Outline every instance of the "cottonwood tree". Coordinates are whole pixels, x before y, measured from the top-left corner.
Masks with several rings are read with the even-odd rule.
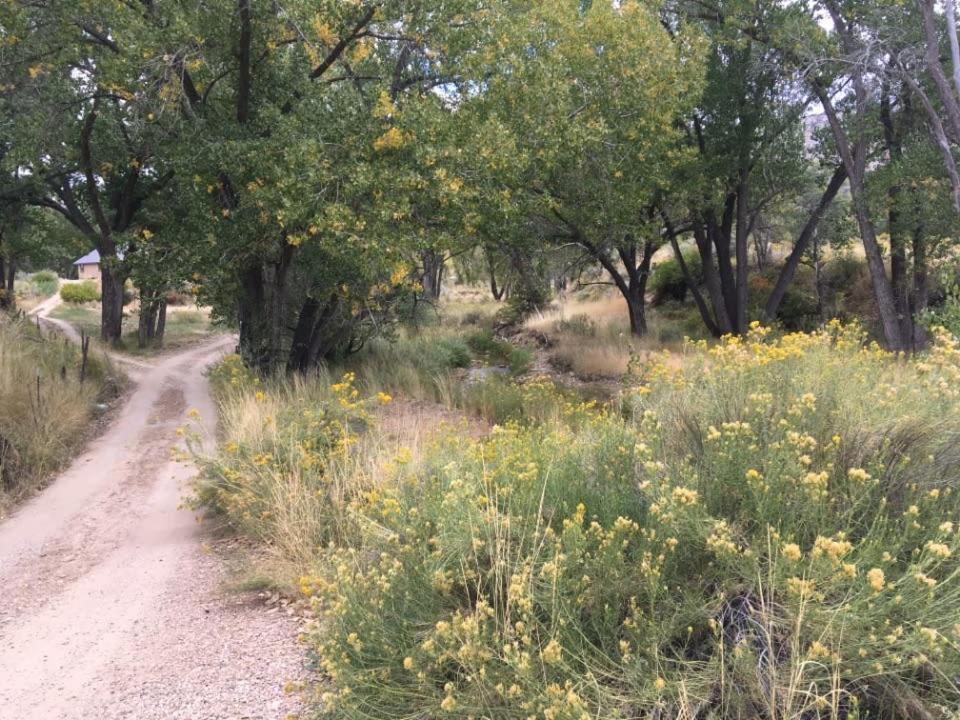
[[[190,29],[167,53],[176,59],[170,87],[177,108],[157,113],[158,122],[183,139],[172,152],[181,199],[180,222],[195,240],[182,250],[204,297],[219,315],[240,325],[240,349],[247,363],[265,372],[280,368],[300,371],[331,357],[356,350],[372,333],[382,331],[414,290],[409,281],[415,272],[406,259],[417,249],[444,245],[440,234],[449,219],[435,216],[430,193],[455,190],[423,163],[434,127],[443,117],[446,88],[457,84],[458,56],[474,52],[486,30],[484,4],[462,2],[291,2],[281,6],[241,2],[215,2],[196,7]]]
[[[818,224],[846,180],[846,172],[838,162],[828,162],[821,199],[811,209],[769,294],[764,298],[751,298],[749,252],[757,224],[768,210],[778,204],[797,202],[813,161],[805,152],[803,119],[813,98],[791,56],[772,39],[797,34],[800,29],[810,30],[810,23],[794,8],[771,2],[751,3],[730,0],[708,3],[682,1],[665,5],[665,26],[673,28],[692,23],[709,39],[705,88],[699,103],[685,121],[685,139],[692,151],[690,163],[678,166],[672,193],[664,193],[658,208],[676,258],[706,326],[714,335],[745,332],[751,307],[760,307],[766,319],[774,319]],[[692,236],[699,256],[703,281],[702,289],[682,256],[680,240]]]
[[[807,57],[807,80],[825,112],[836,148],[848,177],[852,204],[867,261],[884,340],[891,350],[910,350],[923,346],[925,337],[914,317],[925,309],[927,292],[926,267],[929,249],[921,213],[910,207],[918,195],[907,190],[920,166],[911,163],[922,140],[917,132],[922,114],[941,154],[950,184],[956,189],[951,152],[943,153],[943,133],[926,92],[914,76],[918,43],[918,22],[928,25],[927,7],[921,2],[919,15],[912,7],[826,0],[821,4],[833,25],[823,44]],[[883,247],[878,236],[885,223],[890,243],[890,272],[888,276]],[[928,68],[935,81],[940,73],[927,53]],[[885,203],[875,201],[877,184],[883,188]],[[908,249],[912,244],[913,274],[908,273]],[[927,181],[940,185],[940,178],[927,174]]]
[[[177,18],[161,15],[151,4],[34,3],[17,1],[5,4],[1,22],[4,32],[3,69],[8,82],[2,89],[5,118],[14,112],[3,169],[21,182],[16,193],[24,202],[56,212],[74,226],[101,255],[102,308],[101,335],[105,341],[118,342],[121,335],[123,288],[127,274],[121,255],[134,250],[137,218],[144,200],[165,185],[172,176],[156,152],[165,139],[155,126],[150,108],[168,70],[163,47],[166,25]]]
[[[478,60],[476,73],[485,79],[482,90],[464,101],[459,113],[469,117],[477,148],[466,178],[483,200],[477,212],[493,216],[488,225],[513,224],[516,244],[533,243],[576,247],[595,264],[599,264],[626,302],[633,334],[646,333],[645,291],[653,254],[662,241],[655,218],[655,202],[672,165],[682,156],[676,119],[691,108],[699,92],[701,80],[699,37],[684,31],[672,36],[662,27],[652,7],[635,2],[597,2],[582,5],[538,3],[518,17],[505,16],[497,31],[502,37]]]

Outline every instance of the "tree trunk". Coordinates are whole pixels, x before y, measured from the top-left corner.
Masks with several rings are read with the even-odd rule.
[[[12,310],[15,305],[15,298],[13,284],[12,280],[15,274],[14,262],[11,258],[8,262],[1,253],[0,256],[0,283],[2,283],[2,287],[0,287],[0,309],[5,310]]]
[[[249,267],[240,273],[238,300],[239,339],[239,353],[247,365],[257,371],[264,372],[269,368],[269,361],[266,352],[264,292],[262,267],[258,264]]]
[[[712,241],[716,252],[719,284],[724,302],[725,313],[729,323],[729,332],[736,332],[737,311],[736,304],[736,284],[731,257],[731,233],[735,204],[735,196],[730,195],[725,204],[723,221],[718,226],[712,210],[707,213],[707,234]]]
[[[813,88],[824,109],[841,157],[848,173],[851,195],[870,274],[884,336],[888,349],[895,351],[905,350],[908,344],[902,334],[897,312],[896,301],[890,281],[887,276],[881,249],[877,240],[875,228],[869,213],[864,178],[866,152],[864,143],[858,142],[852,149],[847,134],[837,115],[831,99],[819,81],[813,80]],[[865,112],[866,94],[863,78],[854,72],[854,82],[859,116]]]
[[[947,115],[955,143],[960,141],[960,104],[947,79],[940,58],[940,37],[936,24],[936,17],[933,0],[918,0],[923,20],[923,28],[926,41],[924,49],[924,55],[928,69]]]
[[[910,284],[908,276],[906,242],[901,213],[902,191],[898,182],[893,182],[887,190],[888,206],[888,234],[890,242],[891,287],[893,291],[902,338],[912,340],[914,333],[910,305]],[[890,92],[886,82],[882,83],[879,111],[888,163],[895,169],[902,159],[901,131],[896,127],[891,110]]]
[[[125,279],[115,268],[110,267],[110,263],[101,263],[101,339],[105,342],[115,345],[121,342],[122,338],[123,295]]]
[[[246,364],[261,374],[268,374],[277,368],[281,367],[290,354],[284,355],[284,332],[288,326],[288,275],[296,249],[282,238],[283,243],[277,259],[266,263],[253,263],[239,274],[238,315],[240,330],[239,351]]]
[[[694,236],[700,256],[705,285],[714,312],[716,328],[720,334],[732,333],[733,329],[727,312],[726,305],[718,272],[713,260],[712,244],[704,225],[694,224]]]
[[[485,253],[489,276],[489,283],[492,295],[495,300],[500,301],[504,299],[507,293],[509,285],[509,279],[505,280],[502,286],[498,286],[496,275],[496,267],[491,252],[485,249]]]
[[[842,163],[835,170],[815,210],[808,219],[782,269],[765,305],[764,314],[768,321],[773,321],[776,317],[780,306],[808,244],[815,235],[818,224],[823,218],[847,177],[846,168]]]
[[[748,171],[746,167],[741,167],[738,180],[736,214],[736,295],[736,312],[735,331],[740,334],[746,333],[747,327],[748,275],[749,268],[748,259],[748,243],[749,225],[748,214],[749,190]]]
[[[319,309],[319,304],[315,298],[307,297],[299,312],[297,322],[295,327],[287,363],[288,372],[298,371],[302,372],[306,370],[309,360],[309,351]]]
[[[629,292],[624,296],[627,304],[631,334],[638,337],[646,336],[648,329],[645,314],[645,300],[641,293],[635,288],[631,286]]]
[[[432,249],[421,251],[422,272],[421,281],[423,288],[424,297],[430,300],[438,300],[440,296],[445,257],[443,253]]]
[[[150,296],[141,289],[140,296],[140,302],[138,326],[138,347],[142,349],[146,348],[150,343],[154,335],[155,323],[155,307]]]
[[[709,332],[715,337],[720,335],[719,329],[716,324],[693,276],[689,269],[678,242],[677,235],[673,223],[661,207],[661,215],[664,221],[665,230],[679,268],[683,276],[688,289],[693,297],[701,317]]]
[[[913,318],[920,317],[927,310],[929,301],[929,286],[927,262],[927,249],[924,228],[922,223],[918,222],[915,227],[912,239],[913,263],[913,292],[911,305]],[[913,322],[913,340],[914,350],[922,350],[929,344],[929,337],[922,323]]]
[[[331,341],[336,338],[339,329],[334,321],[341,302],[336,294],[332,294],[323,306],[314,298],[308,297],[300,310],[286,367],[288,372],[296,372],[303,373],[319,364],[321,360],[325,359],[332,349]]]
[[[167,315],[167,301],[162,295],[158,302],[155,325],[154,336],[154,341],[157,346],[162,346],[164,340]]]
[[[645,294],[654,248],[653,243],[648,241],[643,246],[643,254],[638,266],[637,261],[637,244],[628,237],[628,244],[617,250],[626,271],[627,279],[625,283],[621,281],[617,284],[627,303],[631,334],[641,338],[646,335],[648,330],[645,313]]]
[[[152,345],[161,345],[165,328],[166,314],[166,303],[162,290],[140,290],[140,309],[138,327],[138,346],[142,349]]]

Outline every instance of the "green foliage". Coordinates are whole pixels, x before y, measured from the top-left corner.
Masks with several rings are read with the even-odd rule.
[[[95,282],[90,280],[77,283],[68,283],[63,285],[60,289],[60,296],[65,302],[77,304],[95,302],[100,299],[100,292]]]
[[[921,318],[921,322],[930,330],[940,326],[960,339],[960,285],[953,284],[945,288],[944,301],[939,307],[931,309]]]
[[[689,366],[654,366],[628,403],[631,417],[559,405],[560,412],[529,425],[508,423],[482,442],[455,436],[431,447],[418,463],[399,457],[379,486],[358,491],[349,503],[358,520],[342,544],[318,555],[300,585],[324,619],[307,637],[332,683],[323,695],[322,716],[347,719],[375,716],[618,718],[660,710],[675,718],[707,707],[714,717],[841,717],[840,707],[859,707],[865,716],[904,717],[892,697],[937,716],[960,702],[952,677],[957,671],[958,497],[952,485],[960,470],[955,389],[960,367],[956,342],[943,340],[921,368],[862,345],[859,332],[836,329],[769,342],[763,332],[690,356]],[[909,414],[887,399],[894,389],[909,396]]]
[[[440,357],[433,364],[443,368],[466,368],[471,364],[472,358],[469,348],[465,341],[458,337],[441,337],[436,344],[436,351]]]
[[[30,281],[35,289],[37,294],[46,297],[50,296],[56,293],[58,288],[59,280],[55,272],[47,271],[39,271],[32,274]]]
[[[684,301],[688,293],[688,285],[685,277],[676,258],[672,257],[653,266],[648,283],[648,289],[653,295],[652,305],[657,306],[667,301]],[[703,280],[702,265],[700,257],[696,252],[685,252],[684,260],[695,284],[699,286]]]

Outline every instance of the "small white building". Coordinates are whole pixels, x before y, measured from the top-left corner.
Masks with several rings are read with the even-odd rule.
[[[72,263],[77,269],[77,277],[81,280],[93,280],[97,282],[101,281],[100,256],[96,249]]]

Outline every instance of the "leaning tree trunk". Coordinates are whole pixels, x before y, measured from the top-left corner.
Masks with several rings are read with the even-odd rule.
[[[846,167],[841,163],[835,170],[815,209],[806,222],[791,251],[765,304],[764,313],[768,321],[773,321],[776,317],[787,290],[793,279],[803,254],[811,240],[815,237],[817,226],[826,213],[837,194],[847,178]]]
[[[101,323],[101,339],[111,344],[118,344],[122,338],[123,291],[125,279],[115,268],[110,268],[108,263],[101,263],[101,302],[102,306]]]
[[[847,172],[851,197],[873,287],[874,296],[879,314],[884,337],[889,350],[900,351],[907,349],[909,344],[903,336],[897,310],[897,304],[890,280],[887,276],[884,260],[868,205],[864,180],[866,161],[866,147],[862,139],[852,146],[848,135],[836,112],[833,104],[824,87],[814,80],[813,89],[824,109],[842,160]],[[858,117],[862,117],[865,112],[867,94],[862,76],[854,72],[854,83]],[[837,15],[834,22],[841,22]]]

